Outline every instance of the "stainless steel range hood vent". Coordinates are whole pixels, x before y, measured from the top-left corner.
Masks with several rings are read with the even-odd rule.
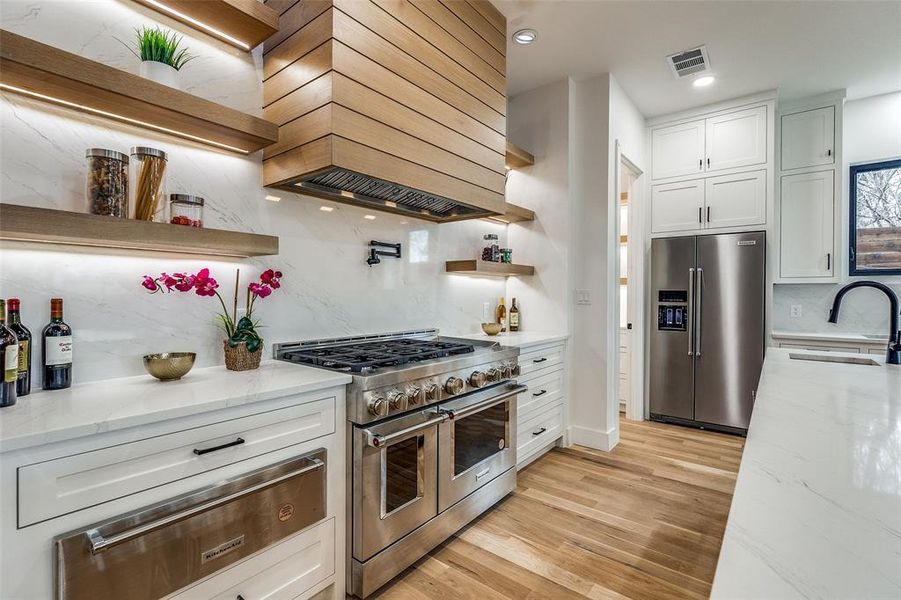
[[[369,206],[376,209],[407,214],[421,218],[440,221],[480,217],[491,214],[484,210],[461,204],[440,196],[430,194],[404,186],[345,169],[335,168],[294,184],[302,192],[342,202]]]

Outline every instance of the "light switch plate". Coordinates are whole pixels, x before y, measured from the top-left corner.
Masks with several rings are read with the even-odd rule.
[[[800,318],[802,315],[802,305],[798,304],[793,304],[790,308],[790,318]]]

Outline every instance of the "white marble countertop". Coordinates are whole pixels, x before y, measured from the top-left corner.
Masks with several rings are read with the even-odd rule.
[[[481,332],[477,333],[459,334],[450,333],[441,335],[484,341],[493,341],[506,346],[526,347],[546,343],[561,341],[566,339],[570,336],[566,333],[554,332],[541,332],[528,331],[524,332],[506,332],[493,336],[489,336]]]
[[[0,409],[0,452],[8,451],[161,421],[316,390],[345,385],[351,381],[350,375],[268,359],[257,370],[239,372],[227,371],[224,366],[194,369],[179,381],[161,382],[147,375],[77,384],[66,390],[48,391],[37,390],[19,400],[16,405]]]
[[[852,342],[875,344],[887,344],[888,336],[884,334],[867,335],[856,333],[826,332],[803,332],[781,331],[773,331],[772,336],[777,338],[802,340],[821,341]]]
[[[814,352],[769,348],[764,366],[711,594],[712,599],[851,598],[901,598],[901,366],[887,365],[872,366],[791,360],[789,353],[818,354]],[[829,353],[835,356],[859,356],[845,353]]]

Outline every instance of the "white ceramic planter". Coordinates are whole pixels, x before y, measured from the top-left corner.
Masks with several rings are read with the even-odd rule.
[[[176,89],[180,89],[180,83],[179,72],[173,67],[164,63],[153,61],[142,61],[140,68],[140,75],[145,78],[152,80],[156,82]]]

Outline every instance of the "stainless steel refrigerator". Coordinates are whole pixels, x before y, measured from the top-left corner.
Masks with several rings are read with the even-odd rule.
[[[651,419],[741,433],[747,431],[765,351],[765,234],[761,232],[653,239],[651,255],[651,287],[650,382],[649,395]]]

